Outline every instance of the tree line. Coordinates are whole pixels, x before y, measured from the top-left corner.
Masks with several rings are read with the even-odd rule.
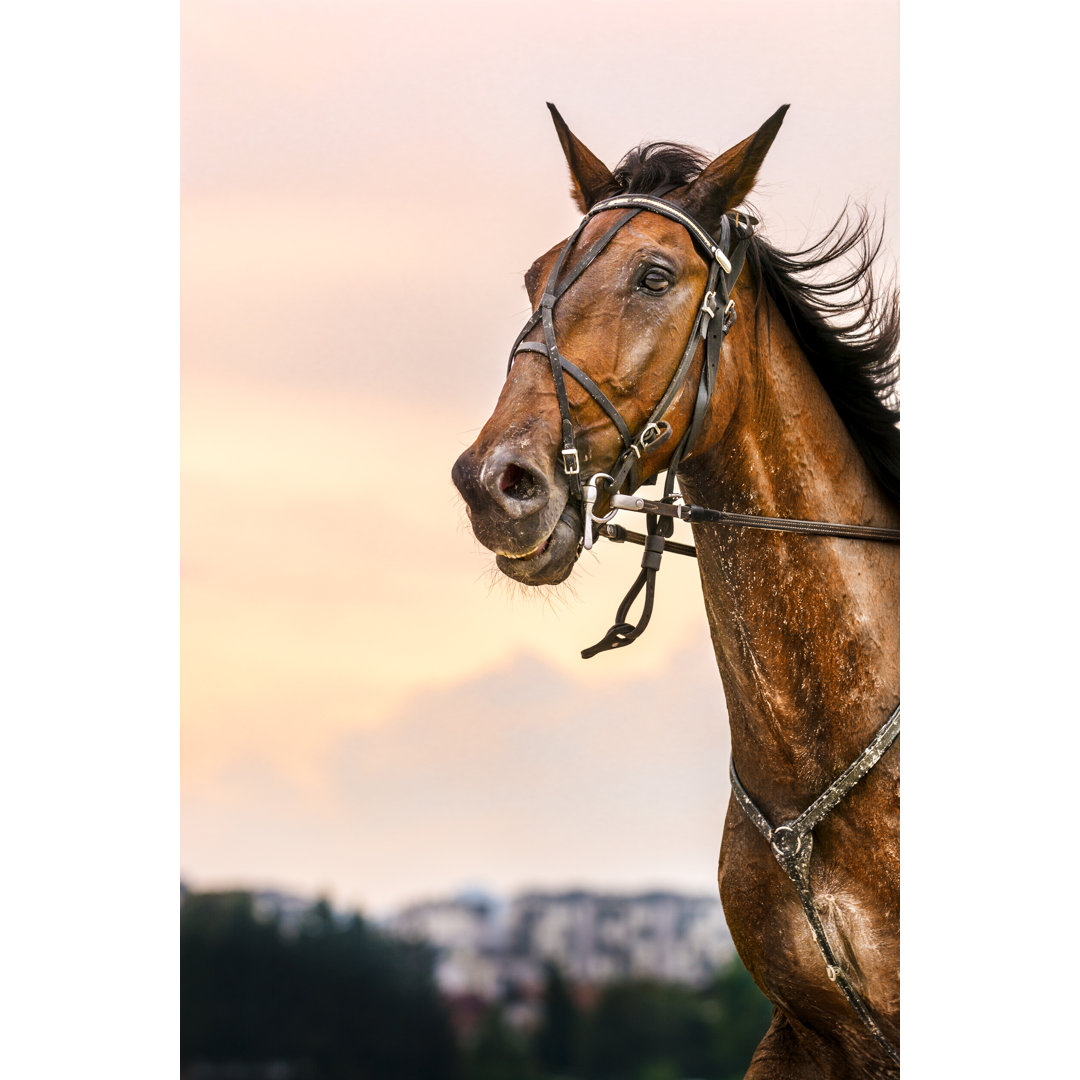
[[[521,1033],[506,1021],[502,1005],[492,1004],[470,1036],[457,1035],[434,980],[434,953],[429,947],[390,938],[358,915],[338,919],[325,902],[319,902],[288,932],[276,917],[259,917],[250,893],[188,893],[181,906],[181,1069],[190,1080],[219,1077],[243,1080],[274,1076],[286,1080],[684,1080],[734,1080],[741,1077],[771,1015],[771,1008],[737,959],[703,989],[641,981],[619,981],[604,986],[587,1008],[556,966],[546,967],[540,1023],[533,1033]]]

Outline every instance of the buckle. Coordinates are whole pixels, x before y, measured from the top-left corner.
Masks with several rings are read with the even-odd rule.
[[[667,435],[670,431],[670,425],[665,421],[648,423],[639,436],[638,441],[643,450],[647,450],[651,445]]]
[[[778,856],[792,858],[798,854],[802,846],[803,836],[789,824],[782,824],[772,831],[771,845]]]
[[[717,297],[715,291],[708,291],[703,298],[701,306],[701,310],[707,314],[710,319],[714,318],[717,313],[716,303]]]
[[[724,310],[722,329],[725,334],[736,321],[736,311],[734,299],[730,298]]]
[[[614,517],[618,508],[612,508],[605,516],[598,516],[594,514],[593,509],[598,496],[598,482],[602,479],[612,482],[614,478],[609,474],[600,472],[595,474],[582,485],[582,500],[584,527],[583,538],[583,545],[586,550],[590,550],[594,543],[594,534],[593,523],[603,526]]]
[[[576,448],[564,449],[562,453],[564,472],[568,475],[576,475],[580,473],[580,461],[578,452]]]

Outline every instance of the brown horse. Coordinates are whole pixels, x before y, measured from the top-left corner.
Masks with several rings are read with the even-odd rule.
[[[581,230],[540,257],[525,277],[536,315],[526,329],[494,412],[452,471],[476,534],[505,574],[527,584],[556,583],[567,578],[583,546],[582,477],[616,472],[618,485],[647,483],[674,462],[682,495],[690,502],[750,514],[897,528],[899,515],[898,412],[892,405],[897,368],[898,304],[892,293],[882,303],[874,294],[865,214],[851,229],[839,223],[818,246],[789,255],[744,230],[746,211],[737,213],[782,122],[786,105],[751,136],[711,162],[686,147],[660,143],[632,150],[612,173],[553,115],[570,170],[573,196],[587,219]],[[694,524],[705,605],[729,714],[733,765],[746,792],[772,826],[798,817],[862,752],[899,703],[899,548],[862,541]],[[719,863],[719,886],[726,917],[741,959],[776,1008],[746,1075],[754,1080],[897,1076],[899,1028],[899,745],[889,745],[877,763],[815,829],[807,879],[814,909],[834,958],[827,963],[807,912],[773,848],[733,795],[729,805]],[[709,283],[716,280],[708,243],[677,217],[680,211],[714,238],[744,238],[745,271],[728,285],[737,317],[708,360]],[[633,194],[660,194],[673,213],[637,209],[616,229],[625,206],[604,201]],[[589,381],[633,433],[643,431],[670,390],[674,394],[649,439],[621,431]],[[818,271],[854,251],[854,269],[823,283]],[[845,981],[866,1008],[862,1019],[841,985]],[[600,491],[599,511],[607,510],[610,488]],[[556,373],[552,353],[572,362]],[[675,387],[684,356],[690,366]]]

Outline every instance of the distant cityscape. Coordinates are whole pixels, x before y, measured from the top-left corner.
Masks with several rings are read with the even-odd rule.
[[[574,987],[581,1004],[586,1006],[604,984],[633,978],[703,988],[735,955],[719,899],[658,891],[626,895],[577,890],[565,892],[526,892],[506,900],[475,892],[408,905],[379,922],[381,930],[395,938],[432,947],[435,955],[435,979],[442,995],[452,1006],[457,1028],[467,1031],[492,1004],[499,1003],[512,1026],[526,1030],[536,1025],[542,998],[546,965],[554,963]],[[314,901],[278,892],[264,891],[253,893],[256,914],[277,920],[283,929],[297,928]]]

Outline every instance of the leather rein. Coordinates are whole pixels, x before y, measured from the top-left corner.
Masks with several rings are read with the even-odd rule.
[[[696,557],[696,547],[671,540],[675,519],[825,537],[899,543],[900,529],[768,517],[680,504],[673,487],[678,467],[700,433],[717,379],[722,341],[737,317],[731,293],[743,267],[756,220],[739,213],[724,215],[717,240],[685,211],[660,197],[671,187],[653,195],[621,194],[592,205],[549,271],[540,303],[512,345],[507,372],[520,352],[544,354],[550,364],[561,418],[562,464],[573,499],[580,503],[584,524],[581,547],[592,548],[595,524],[606,539],[644,546],[640,574],[620,605],[615,622],[599,643],[582,651],[583,659],[632,643],[645,629],[651,616],[657,572],[665,550]],[[668,386],[636,436],[596,382],[558,350],[554,325],[554,306],[628,221],[644,210],[658,214],[684,226],[709,267],[705,292],[682,355]],[[899,1063],[899,1052],[881,1031],[860,994],[847,976],[824,929],[810,890],[809,873],[814,830],[870,770],[899,735],[899,704],[862,753],[799,817],[773,827],[744,789],[731,758],[730,774],[733,797],[769,844],[775,858],[793,884],[825,964],[828,978],[836,983],[867,1030],[892,1060]],[[603,411],[618,431],[623,447],[610,472],[599,472],[583,483],[565,376],[573,378]],[[689,426],[673,451],[660,501],[632,495],[639,485],[636,462],[671,436],[671,426],[662,418],[687,379],[700,342],[704,338],[704,359]],[[599,213],[619,209],[627,210],[592,244],[560,282],[569,255],[590,220]],[[609,522],[622,509],[646,513],[647,532],[641,535]],[[628,611],[644,587],[645,598],[638,624],[627,623]],[[600,517],[593,512],[602,484],[609,500],[610,512]],[[544,341],[524,340],[540,325]],[[628,482],[631,495],[621,491]]]

